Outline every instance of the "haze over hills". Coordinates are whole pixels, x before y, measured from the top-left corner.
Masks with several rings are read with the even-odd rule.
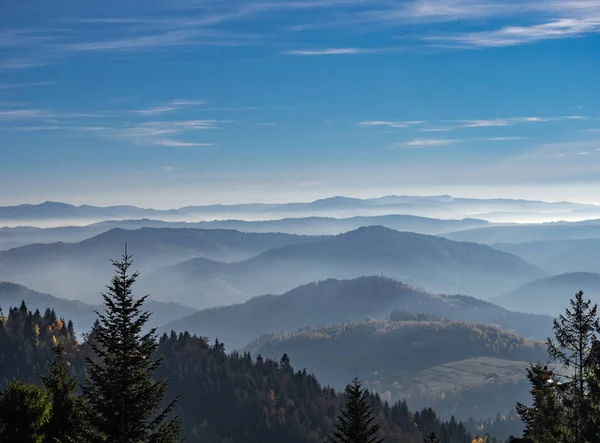
[[[555,316],[563,312],[569,301],[578,290],[583,290],[586,298],[591,300],[595,303],[600,303],[600,274],[584,272],[572,272],[533,281],[525,284],[506,294],[494,298],[490,301],[512,310]]]
[[[303,284],[329,278],[347,279],[368,275],[384,275],[433,292],[460,293],[481,297],[487,297],[505,292],[525,282],[545,275],[543,271],[515,256],[498,251],[490,247],[471,243],[459,243],[439,237],[396,231],[384,227],[372,226],[316,241],[274,248],[259,255],[243,261],[227,264],[201,259],[194,259],[160,270],[153,274],[148,287],[154,287],[154,293],[166,292],[174,300],[200,308],[240,302],[253,296],[269,293],[281,293]],[[214,299],[217,293],[223,294],[223,300]]]
[[[485,227],[461,230],[456,232],[443,233],[444,237],[457,241],[471,241],[473,242],[492,245],[498,243],[518,243],[538,241],[550,241],[573,240],[593,238],[597,239],[600,238],[600,219],[577,222],[558,222],[539,224],[535,224],[500,226],[490,224]]]
[[[566,202],[546,202],[522,200],[456,198],[442,194],[441,196],[393,196],[365,199],[342,197],[332,197],[304,203],[259,204],[189,206],[176,209],[163,210],[140,208],[133,206],[120,206],[98,207],[88,205],[78,206],[55,202],[46,202],[35,205],[25,205],[0,207],[0,224],[13,226],[20,225],[33,225],[56,226],[70,224],[83,224],[112,219],[151,218],[169,221],[191,221],[236,218],[248,220],[263,220],[279,218],[315,216],[313,215],[343,217],[399,214],[447,218],[467,218],[475,214],[491,214],[486,219],[493,219],[493,213],[500,212],[514,213],[516,222],[520,213],[544,215],[549,220],[564,218],[572,214],[582,214],[579,219],[590,218],[594,213],[600,218],[600,208],[594,205]]]
[[[295,243],[316,241],[320,238],[282,234],[268,234],[246,233],[230,230],[209,230],[154,228],[143,228],[135,230],[114,229],[78,243],[33,244],[0,252],[0,279],[19,282],[33,288],[92,303],[98,303],[98,291],[102,289],[112,274],[110,260],[119,258],[122,254],[126,243],[130,254],[134,255],[135,265],[142,273],[142,280],[155,268],[180,262],[195,257],[207,257],[225,261],[238,260],[253,256],[271,248]],[[167,295],[165,300],[171,300]],[[150,288],[149,292],[156,293]]]
[[[394,310],[399,310],[445,317],[450,319],[484,323],[498,326],[505,330],[532,338],[543,339],[551,329],[552,322],[551,318],[539,315],[529,315],[508,311],[496,305],[470,297],[457,295],[438,295],[425,292],[388,278],[371,276],[348,280],[338,280],[330,279],[301,286],[281,295],[267,295],[255,297],[244,303],[199,311],[163,326],[162,331],[185,331],[221,341],[230,349],[240,348],[246,345],[252,338],[271,333],[293,332],[306,327],[319,327],[332,324],[364,321],[368,317],[382,320],[388,319]]]
[[[487,225],[487,221],[474,219],[448,220],[402,215],[384,215],[386,216],[338,218],[322,217],[288,218],[276,220],[255,221],[235,220],[219,220],[203,222],[170,222],[158,220],[143,219],[131,220],[111,220],[83,226],[72,226],[48,228],[24,227],[0,228],[0,250],[8,249],[33,243],[78,242],[116,228],[133,230],[145,227],[162,228],[225,229],[230,229],[247,232],[274,233],[272,232],[308,235],[334,235],[358,228],[362,226],[379,225],[394,229],[429,234],[439,234],[462,229],[467,229]]]
[[[80,334],[88,332],[97,317],[96,311],[103,311],[103,305],[91,305],[80,301],[61,298],[48,294],[37,292],[18,284],[0,281],[0,307],[6,314],[10,307],[18,307],[24,301],[28,309],[33,312],[37,309],[43,314],[46,308],[54,309],[58,314],[68,320],[72,320],[75,326],[75,330]],[[146,310],[153,312],[147,327],[158,327],[189,314],[195,310],[190,307],[171,302],[165,302],[148,299],[144,306]]]
[[[490,410],[510,410],[516,401],[527,400],[528,384],[524,382],[524,369],[528,361],[546,361],[544,344],[527,340],[494,327],[473,323],[441,321],[405,321],[401,322],[369,321],[347,325],[339,325],[304,330],[290,334],[261,337],[245,349],[265,358],[272,358],[285,352],[296,367],[304,367],[325,382],[338,388],[345,385],[347,379],[356,376],[366,380],[374,390],[392,399],[405,398],[411,407],[432,406],[443,416],[455,415],[459,418],[490,416]]]
[[[589,272],[596,273],[600,272],[600,239],[590,238],[590,239],[543,241],[539,241],[519,243],[498,243],[491,245],[495,248],[516,255],[541,268],[554,274],[558,274],[576,272]]]

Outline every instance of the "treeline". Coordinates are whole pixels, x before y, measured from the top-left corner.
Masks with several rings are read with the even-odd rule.
[[[529,406],[518,404],[517,411],[526,425],[523,439],[513,440],[530,443],[560,442],[569,443],[593,443],[600,442],[600,322],[597,305],[584,298],[583,292],[579,291],[570,302],[570,307],[554,321],[554,338],[549,338],[546,344],[549,360],[548,364],[532,364],[528,370],[528,378],[531,384],[531,393],[533,404]]]
[[[58,317],[55,311],[49,308],[42,315],[38,309],[32,313],[23,301],[19,307],[11,307],[5,314],[0,307],[0,386],[6,385],[8,381],[15,379],[30,381],[40,381],[40,374],[47,374],[47,364],[52,358],[53,348],[60,343],[68,354],[73,357],[77,349],[77,343],[73,323]],[[80,359],[71,358],[80,371],[82,367]]]
[[[0,341],[2,354],[0,404],[0,441],[6,443],[139,443],[209,442],[232,443],[323,443],[379,443],[383,442],[414,443],[494,443],[494,439],[483,433],[496,425],[508,433],[514,423],[500,419],[482,424],[468,423],[481,431],[474,435],[464,424],[454,420],[442,421],[431,408],[412,413],[405,402],[390,404],[365,389],[356,377],[343,394],[322,385],[309,372],[295,371],[286,353],[278,360],[252,357],[249,352],[226,354],[223,343],[209,344],[205,339],[185,333],[156,336],[155,329],[145,333],[150,314],[142,309],[146,298],[135,298],[132,289],[138,274],[129,272],[131,261],[127,253],[122,261],[114,262],[116,273],[104,296],[105,307],[84,343],[77,343],[72,324],[59,319],[52,310],[31,313],[24,303],[1,317]],[[600,322],[596,307],[579,292],[571,302],[571,306],[554,324],[555,337],[546,343],[550,364],[532,364],[528,372],[533,402],[531,406],[517,404],[517,413],[526,426],[523,438],[510,437],[508,441],[534,443],[595,443],[600,441]],[[469,341],[502,344],[497,350],[520,352],[529,345],[497,330],[474,325],[464,337],[466,347],[472,346]],[[399,325],[408,326],[409,336],[418,330],[411,327],[427,325],[428,331],[442,337],[452,333],[458,324],[451,322],[409,322],[385,324],[393,330]],[[345,350],[352,355],[352,348],[346,343]],[[360,331],[361,326],[349,327],[351,331]]]
[[[442,364],[474,357],[491,357],[519,361],[537,361],[545,358],[544,346],[492,326],[472,323],[449,321],[369,321],[360,323],[338,325],[316,329],[305,329],[293,334],[273,335],[264,336],[249,345],[248,349],[272,357],[287,352],[315,372],[331,381],[342,379],[348,380],[355,374],[371,374],[376,371],[383,377],[398,377],[401,384],[409,381],[411,376],[419,371]],[[407,380],[401,380],[403,374]]]
[[[285,354],[280,360],[254,358],[248,353],[226,354],[223,343],[208,344],[205,339],[185,333],[157,336],[142,331],[150,315],[142,309],[145,298],[134,299],[131,288],[138,274],[129,274],[130,259],[126,256],[123,261],[114,263],[118,270],[105,298],[105,310],[83,343],[77,344],[72,326],[59,319],[50,310],[47,314],[30,313],[24,305],[3,318],[2,340],[9,340],[26,353],[11,352],[11,373],[7,365],[3,366],[0,400],[0,441],[10,443],[175,442],[185,438],[185,442],[260,443],[321,443],[334,433],[344,407],[349,406],[347,397],[328,387],[322,386],[315,377],[304,370],[296,371]],[[418,443],[434,431],[448,443],[472,443],[472,436],[465,426],[453,419],[445,423],[429,408],[413,414],[405,403],[387,404],[378,396],[363,390],[362,395],[369,409],[373,423],[377,423],[377,436],[391,442]],[[77,368],[85,357],[85,371]]]

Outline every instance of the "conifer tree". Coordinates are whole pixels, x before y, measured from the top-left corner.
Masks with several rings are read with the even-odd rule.
[[[528,373],[534,405],[530,408],[517,404],[517,410],[525,425],[524,440],[536,443],[545,443],[551,441],[574,443],[600,442],[600,414],[599,410],[600,390],[600,343],[598,337],[600,330],[600,323],[597,313],[597,307],[583,297],[583,292],[579,291],[570,302],[570,307],[554,323],[554,339],[548,338],[547,349],[551,361],[556,364],[555,370],[538,364],[530,366]]]
[[[565,369],[561,375],[561,382],[560,390],[563,396],[563,405],[569,416],[567,420],[570,425],[569,439],[576,443],[581,443],[585,441],[584,435],[590,432],[587,428],[590,422],[589,417],[593,407],[590,403],[588,394],[590,373],[588,364],[597,335],[600,331],[600,324],[597,314],[597,305],[592,305],[591,301],[583,299],[583,292],[579,291],[570,301],[571,309],[567,308],[564,315],[560,314],[553,327],[556,340],[548,339],[547,344],[548,353],[552,361],[556,362]]]
[[[289,356],[285,352],[280,359],[279,367],[282,372],[289,374],[293,374],[293,368],[290,361]]]
[[[88,378],[84,387],[84,395],[89,407],[89,420],[94,431],[93,440],[114,443],[165,443],[178,442],[181,425],[180,418],[170,418],[176,399],[164,405],[163,401],[167,390],[167,382],[152,379],[152,375],[163,360],[153,358],[157,345],[155,328],[144,334],[143,329],[151,314],[141,309],[147,296],[135,299],[131,291],[138,276],[137,272],[130,274],[129,269],[133,262],[126,250],[121,261],[113,261],[116,272],[104,296],[105,313],[98,313],[99,319],[88,341],[94,355],[86,358]]]
[[[0,443],[43,443],[45,439],[44,428],[50,418],[52,405],[47,391],[43,388],[35,385],[19,381],[8,384],[0,394]]]
[[[532,398],[532,406],[528,407],[518,402],[516,409],[525,425],[524,436],[529,441],[533,443],[556,442],[560,442],[565,441],[565,431],[566,419],[559,395],[557,391],[557,385],[558,381],[554,371],[546,365],[534,364],[527,369],[527,377],[532,385],[530,391]]]
[[[347,386],[346,391],[347,400],[344,407],[338,416],[338,421],[332,433],[329,438],[329,443],[380,443],[384,440],[378,436],[381,425],[377,423],[371,406],[369,403],[369,395],[366,389],[362,388],[362,383],[356,376],[350,385]]]
[[[50,397],[52,404],[52,410],[50,418],[45,427],[47,440],[51,442],[58,441],[62,443],[78,442],[82,441],[85,427],[83,409],[83,402],[75,394],[76,385],[77,383],[75,378],[70,376],[67,367],[64,357],[64,347],[59,343],[54,349],[54,360],[49,364],[49,376],[42,376],[42,380]]]
[[[435,432],[430,432],[427,436],[424,441],[426,443],[441,443]]]

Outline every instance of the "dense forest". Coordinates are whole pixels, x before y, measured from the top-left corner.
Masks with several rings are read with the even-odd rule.
[[[509,441],[582,443],[598,441],[600,390],[600,323],[596,307],[579,292],[571,302],[571,306],[554,324],[556,338],[547,340],[546,351],[554,366],[539,363],[531,364],[527,372],[533,403],[516,403],[516,411],[505,417],[498,415],[495,420],[459,422],[454,417],[444,422],[431,407],[412,413],[406,401],[390,402],[363,387],[362,381],[355,377],[343,392],[321,384],[315,375],[294,368],[286,352],[279,358],[253,357],[249,351],[226,353],[224,344],[186,333],[158,334],[145,326],[152,314],[144,310],[145,297],[135,298],[132,289],[138,274],[129,272],[130,257],[125,255],[122,261],[114,262],[117,271],[104,297],[104,309],[83,342],[78,343],[72,322],[61,320],[53,310],[30,312],[24,302],[1,316],[0,341],[0,441],[11,443],[179,442],[276,443],[342,442],[455,443],[499,442],[489,432]],[[304,332],[291,336],[290,344],[323,340],[329,352],[355,366],[371,358],[391,358],[380,348],[369,349],[371,353],[358,352],[360,345],[373,346],[367,330],[382,336],[399,334],[407,346],[404,367],[416,369],[445,360],[443,349],[453,335],[462,341],[466,356],[483,349],[495,356],[523,358],[543,353],[540,345],[488,326],[466,324],[398,311],[391,316],[398,321],[374,322]],[[436,348],[422,350],[413,343],[431,333],[437,337]],[[526,426],[522,439],[511,437],[520,432],[518,417]],[[332,338],[342,341],[329,347]],[[265,344],[283,343],[277,340]]]
[[[336,412],[343,403],[343,396],[331,388],[321,385],[315,377],[304,370],[294,371],[288,359],[275,360],[251,357],[249,353],[236,353],[226,354],[222,343],[209,344],[205,339],[185,333],[173,334],[159,336],[156,357],[165,359],[156,373],[157,379],[169,379],[169,396],[185,393],[177,404],[176,410],[183,418],[182,436],[191,442],[219,441],[224,442],[321,442],[332,428]],[[82,354],[89,352],[88,343],[76,343],[68,326],[51,311],[41,316],[28,312],[24,304],[19,308],[12,308],[2,322],[0,351],[2,362],[11,362],[0,366],[1,386],[5,387],[11,379],[20,379],[40,383],[40,374],[47,374],[55,343],[63,343],[68,351],[65,357],[71,373],[83,383]],[[447,437],[449,443],[471,442],[471,436],[466,427],[454,420],[442,422],[430,408],[413,414],[404,401],[390,405],[372,394],[369,398],[378,419],[383,424],[382,433],[392,441],[421,442],[425,434],[432,431]],[[27,334],[28,330],[41,331],[34,339],[35,334]]]
[[[2,361],[11,363],[1,365],[0,424],[0,440],[8,442],[26,441],[49,442],[55,414],[63,410],[62,404],[53,404],[51,399],[66,398],[89,412],[76,416],[82,422],[75,441],[92,442],[110,435],[110,415],[101,401],[112,401],[112,409],[120,392],[128,391],[128,386],[119,386],[119,376],[109,376],[112,366],[129,367],[131,374],[152,373],[156,382],[147,381],[135,386],[169,381],[162,391],[157,387],[154,408],[166,408],[164,417],[147,410],[139,416],[149,419],[182,418],[180,436],[190,442],[226,442],[231,443],[258,442],[322,442],[334,430],[337,414],[345,404],[345,396],[332,388],[320,384],[316,377],[305,370],[295,370],[286,354],[277,359],[252,358],[249,352],[227,354],[223,343],[209,344],[206,339],[185,333],[172,333],[153,338],[153,332],[143,333],[143,324],[151,315],[141,309],[145,298],[136,300],[123,287],[134,282],[136,276],[123,275],[113,280],[112,295],[105,295],[106,309],[84,342],[77,343],[72,324],[59,319],[53,311],[31,313],[24,303],[18,308],[10,308],[7,316],[2,317],[1,341]],[[430,409],[412,413],[405,402],[389,403],[365,390],[365,395],[374,417],[381,426],[379,433],[389,441],[420,442],[432,431],[449,443],[471,443],[472,435],[465,426],[453,419],[444,422]],[[34,425],[20,428],[11,421],[16,409],[27,412]],[[154,356],[141,371],[134,370],[141,360],[133,357],[139,353],[144,355],[148,352]],[[48,374],[60,373],[61,363],[64,367],[62,383],[48,384]],[[69,386],[71,376],[73,381],[71,392],[67,388],[58,398],[49,386]],[[129,338],[119,331],[123,322],[130,324]],[[131,347],[132,351],[124,354],[121,341]],[[123,359],[128,366],[119,366],[119,357]],[[171,410],[167,399],[176,399]],[[141,383],[133,377],[131,383]],[[138,441],[155,441],[147,438]]]
[[[40,381],[40,374],[45,374],[47,370],[47,364],[52,357],[54,348],[59,342],[63,345],[72,362],[80,362],[75,356],[79,349],[75,334],[73,323],[58,317],[55,311],[49,307],[42,315],[38,310],[32,313],[23,301],[19,307],[10,307],[5,314],[0,307],[0,385],[5,385],[9,381],[15,379],[30,381]]]

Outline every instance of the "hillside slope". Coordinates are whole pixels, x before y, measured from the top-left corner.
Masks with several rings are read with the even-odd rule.
[[[174,300],[200,308],[243,301],[253,296],[269,293],[281,293],[303,284],[328,278],[349,279],[367,275],[384,275],[433,292],[464,293],[484,298],[505,292],[525,282],[545,275],[541,270],[519,258],[486,246],[470,243],[459,243],[439,237],[396,231],[378,226],[360,228],[350,232],[316,241],[275,248],[244,261],[221,265],[197,259],[159,270],[155,273],[151,286],[160,292],[169,291]],[[217,291],[208,290],[214,285],[230,287],[241,294],[237,299],[224,297],[221,301],[213,298]],[[208,301],[206,293],[213,294]]]
[[[255,355],[273,357],[286,352],[293,363],[313,372],[326,383],[341,386],[347,378],[356,375],[368,381],[377,391],[391,399],[406,398],[410,406],[428,405],[445,414],[451,411],[461,417],[469,415],[475,417],[486,416],[494,409],[509,410],[516,401],[527,399],[528,394],[524,368],[528,361],[546,361],[544,343],[533,342],[490,326],[458,322],[390,322],[372,321],[350,325],[339,325],[274,337],[266,336],[249,345],[247,349]]]
[[[142,228],[136,230],[114,229],[78,243],[33,244],[0,252],[0,280],[17,281],[33,288],[92,303],[98,303],[98,291],[102,289],[112,274],[111,259],[119,258],[123,254],[125,243],[134,258],[134,266],[141,271],[141,280],[145,279],[153,269],[197,257],[205,257],[217,260],[228,261],[242,260],[273,248],[300,242],[317,241],[319,237],[296,236],[285,234],[262,234],[246,233],[230,230],[214,230],[151,228]],[[166,295],[164,300],[172,300]],[[153,295],[158,295],[150,288]]]
[[[271,333],[292,332],[305,327],[316,327],[347,322],[359,322],[371,317],[378,319],[387,319],[394,310],[421,313],[453,319],[491,324],[528,337],[544,339],[550,330],[552,322],[549,317],[511,312],[500,307],[471,297],[455,295],[438,295],[425,292],[388,278],[372,276],[348,280],[337,280],[331,279],[301,286],[281,295],[266,295],[253,298],[244,303],[218,308],[203,310],[174,321],[164,326],[161,330],[168,332],[172,329],[179,332],[186,331],[213,339],[217,338],[233,349],[241,347],[249,342],[252,338]]]
[[[493,302],[512,310],[556,316],[563,312],[569,301],[577,291],[583,290],[586,297],[596,303],[600,303],[600,274],[581,272],[572,272],[537,280],[525,284],[506,294],[493,298]]]
[[[18,284],[6,282],[0,282],[0,308],[8,313],[9,307],[19,307],[24,300],[28,309],[32,311],[39,310],[42,314],[48,308],[53,309],[64,318],[72,320],[78,333],[84,333],[88,331],[98,316],[95,312],[103,309],[102,305],[91,305],[75,300],[70,300],[35,291]],[[148,327],[158,327],[189,314],[195,309],[172,302],[162,302],[154,300],[148,300],[145,304],[145,309],[152,313]]]
[[[500,243],[492,245],[495,248],[516,255],[541,268],[549,272],[556,274],[578,272],[585,272],[600,273],[600,239],[591,239],[544,241],[539,241],[511,244],[513,243]]]

